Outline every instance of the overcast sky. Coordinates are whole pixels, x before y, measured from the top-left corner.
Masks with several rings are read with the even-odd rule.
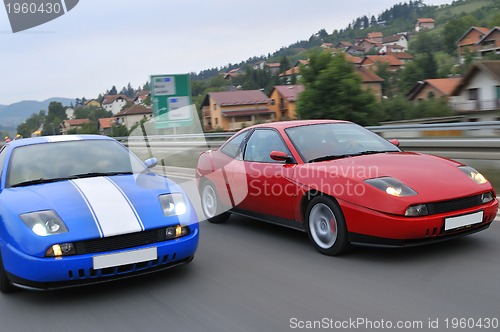
[[[130,82],[134,88],[143,85],[152,74],[174,74],[194,72],[240,62],[254,56],[266,55],[300,40],[306,39],[324,27],[329,34],[335,29],[343,29],[355,19],[364,15],[377,17],[383,11],[405,0],[312,0],[299,3],[287,0],[239,2],[232,0],[203,1],[199,0],[170,1],[160,0],[133,1],[129,0],[81,0],[76,7],[64,15],[50,22],[22,32],[12,33],[5,7],[0,7],[0,104],[9,104],[23,100],[44,100],[51,97],[94,98],[114,86],[119,90]],[[426,5],[451,4],[452,0],[423,0]]]

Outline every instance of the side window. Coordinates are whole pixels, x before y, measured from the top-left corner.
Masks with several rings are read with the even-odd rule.
[[[265,162],[281,163],[278,161],[272,160],[270,157],[270,153],[273,151],[280,151],[285,153],[290,154],[288,149],[283,142],[280,136],[276,131],[268,129],[256,129],[249,139],[246,145],[244,156],[244,161]]]
[[[248,132],[246,131],[245,131],[230,139],[230,141],[220,150],[224,153],[229,156],[233,158],[235,158],[239,155],[240,151],[240,147],[242,143],[244,138]]]

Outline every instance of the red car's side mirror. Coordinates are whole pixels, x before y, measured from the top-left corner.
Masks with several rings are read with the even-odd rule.
[[[272,160],[279,161],[289,162],[292,160],[291,156],[287,155],[285,152],[279,151],[273,151],[270,153],[270,157]]]
[[[398,147],[399,147],[400,143],[399,140],[395,139],[391,139],[390,141],[389,139],[389,142]]]

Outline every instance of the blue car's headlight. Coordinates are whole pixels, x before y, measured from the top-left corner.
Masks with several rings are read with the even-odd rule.
[[[364,181],[364,182],[373,186],[393,196],[409,196],[418,195],[415,191],[398,180],[391,177],[381,177],[379,178],[368,179]]]
[[[459,166],[458,168],[470,178],[475,182],[478,184],[483,184],[488,182],[484,176],[476,170],[474,168],[467,166]]]
[[[174,193],[161,195],[159,197],[160,202],[164,215],[168,217],[170,216],[181,215],[187,212],[187,206],[184,197],[181,193]]]
[[[23,214],[19,216],[24,223],[36,234],[40,236],[45,236],[63,233],[68,232],[67,227],[55,211],[51,210],[45,210],[43,211],[32,212]]]

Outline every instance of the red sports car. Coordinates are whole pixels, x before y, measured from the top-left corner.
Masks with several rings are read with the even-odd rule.
[[[478,171],[461,163],[435,156],[402,151],[395,142],[390,142],[362,127],[351,122],[328,120],[292,121],[256,125],[244,129],[234,135],[218,149],[205,152],[200,155],[196,174],[204,213],[208,221],[215,223],[224,222],[231,213],[243,215],[305,231],[318,251],[328,255],[342,254],[353,245],[388,246],[404,247],[451,239],[487,229],[495,218],[498,210],[498,201],[493,187]]]

